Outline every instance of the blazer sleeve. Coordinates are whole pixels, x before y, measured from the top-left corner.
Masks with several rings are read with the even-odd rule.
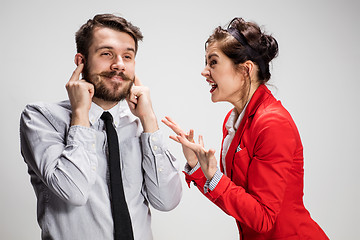
[[[281,206],[287,186],[287,182],[289,171],[292,166],[295,152],[298,144],[293,125],[292,120],[282,114],[278,114],[269,112],[262,115],[252,123],[250,136],[254,144],[254,149],[247,172],[247,189],[241,186],[236,185],[230,178],[224,175],[214,190],[205,194],[208,198],[225,212],[251,228],[258,232],[266,232],[272,229],[277,216],[280,211]]]

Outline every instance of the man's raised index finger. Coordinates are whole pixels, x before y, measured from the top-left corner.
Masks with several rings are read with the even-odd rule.
[[[74,81],[79,80],[80,76],[80,75],[82,72],[84,65],[82,62],[81,64],[79,64],[75,70],[74,70],[72,75],[69,81]]]
[[[142,86],[142,84],[137,76],[135,74],[134,81],[134,85],[137,86]]]

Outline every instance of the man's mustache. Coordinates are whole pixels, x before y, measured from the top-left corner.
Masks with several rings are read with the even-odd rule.
[[[122,72],[110,71],[112,72],[103,72],[99,74],[99,76],[109,78],[113,78],[111,77],[117,76],[121,77],[124,81],[133,81],[133,79],[132,79],[126,75]]]

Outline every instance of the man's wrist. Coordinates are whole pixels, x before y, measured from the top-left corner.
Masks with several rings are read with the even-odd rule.
[[[89,116],[89,112],[73,111],[72,113],[71,122],[71,126],[76,125],[87,127],[90,127]]]
[[[140,120],[144,130],[144,132],[149,133],[153,133],[159,130],[158,123],[157,124],[157,119],[154,113],[146,115],[145,115],[140,118]]]

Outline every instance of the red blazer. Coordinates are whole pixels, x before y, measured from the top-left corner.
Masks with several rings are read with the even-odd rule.
[[[265,85],[260,85],[254,94],[248,105],[244,116],[226,155],[226,163],[228,176],[223,175],[215,189],[204,194],[208,198],[225,212],[236,219],[240,235],[242,240],[253,239],[281,239],[285,240],[302,239],[314,239],[319,240],[328,238],[319,226],[311,218],[303,203],[303,178],[304,174],[303,163],[303,149],[300,137],[296,126],[290,115],[280,102],[276,100]],[[196,172],[191,175],[185,174],[187,183],[194,182],[202,193],[206,179],[200,167]],[[225,126],[231,111],[226,116],[223,127],[223,139],[227,136],[227,131]],[[221,170],[223,173],[223,167],[220,163]],[[238,145],[242,149],[237,151]]]

